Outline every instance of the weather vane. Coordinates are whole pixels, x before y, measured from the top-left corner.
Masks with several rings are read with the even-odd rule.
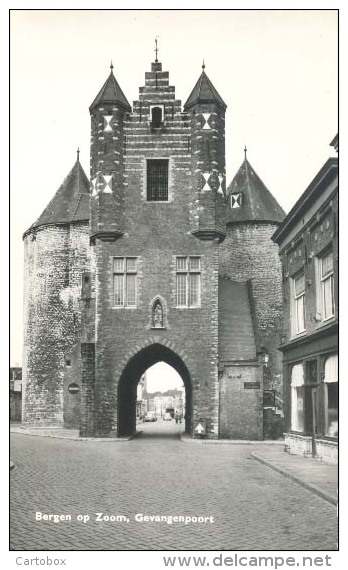
[[[245,160],[247,160],[247,149],[246,144],[244,148]]]
[[[157,64],[158,60],[158,52],[159,50],[157,42],[158,42],[158,36],[156,36],[155,41],[155,50],[154,50],[156,54],[156,57],[155,61]]]

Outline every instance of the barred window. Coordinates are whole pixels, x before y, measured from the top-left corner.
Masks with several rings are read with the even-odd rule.
[[[168,201],[168,160],[147,160],[147,201]]]
[[[176,257],[176,281],[177,303],[177,307],[199,307],[201,302],[201,274],[200,257]]]
[[[136,307],[137,299],[137,258],[124,258],[119,257],[114,259],[113,276],[113,282],[114,300],[113,305],[116,307]]]

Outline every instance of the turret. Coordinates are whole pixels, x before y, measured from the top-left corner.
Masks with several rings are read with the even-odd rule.
[[[191,120],[191,162],[193,197],[193,201],[191,205],[191,232],[201,240],[210,240],[217,237],[222,241],[225,236],[225,193],[226,189],[225,174],[225,115],[226,105],[205,73],[205,66],[203,62],[202,72],[184,107]]]
[[[73,394],[68,390],[72,382],[79,383],[79,342],[81,331],[80,295],[82,274],[89,266],[89,216],[90,206],[89,181],[80,163],[78,150],[77,160],[66,178],[37,220],[24,234],[24,339],[23,362],[23,422],[35,425],[65,425],[72,427],[78,425],[78,412],[79,393]]]
[[[123,164],[124,142],[124,122],[126,114],[130,112],[131,108],[113,73],[113,66],[111,63],[111,73],[90,107],[91,123],[91,163],[90,167],[92,196],[91,201],[91,244],[97,238],[112,242],[123,234],[124,194],[124,168]]]
[[[285,217],[285,213],[274,197],[257,174],[247,159],[247,150],[245,147],[244,152],[244,160],[237,173],[228,187],[227,192],[226,224],[254,222],[257,223],[273,223],[280,224]]]

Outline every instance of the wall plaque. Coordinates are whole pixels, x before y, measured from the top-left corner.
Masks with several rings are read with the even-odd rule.
[[[244,382],[244,389],[260,389],[260,382]]]

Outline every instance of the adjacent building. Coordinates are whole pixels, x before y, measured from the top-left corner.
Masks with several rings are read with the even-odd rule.
[[[17,366],[10,368],[10,421],[21,421],[22,417],[22,368]]]
[[[338,158],[334,157],[328,159],[274,234],[273,239],[279,246],[283,275],[283,292],[284,322],[282,343],[280,349],[283,354],[284,377],[285,417],[286,432],[285,437],[286,447],[289,452],[337,461],[338,423]],[[338,151],[338,137],[334,137],[331,145]]]

